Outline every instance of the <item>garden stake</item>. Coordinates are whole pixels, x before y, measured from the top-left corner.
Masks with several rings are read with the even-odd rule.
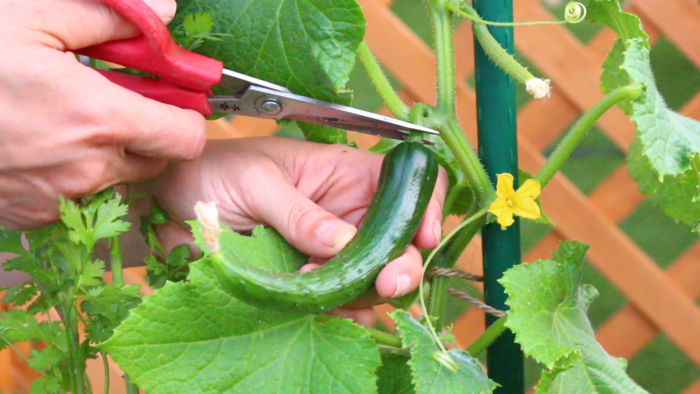
[[[515,82],[489,59],[477,40],[475,40],[475,62],[478,132],[480,157],[492,182],[496,184],[496,175],[505,172],[513,174],[517,181],[518,172],[515,95]],[[504,288],[497,281],[507,269],[519,263],[521,259],[520,245],[519,220],[503,231],[498,223],[487,224],[482,230],[483,242],[484,290],[486,304],[500,310],[506,310]],[[524,394],[523,354],[519,345],[514,342],[514,334],[510,331],[505,331],[487,350],[487,365],[489,377],[501,385],[494,393],[501,394]],[[486,20],[501,22],[513,22],[512,0],[474,0],[476,11]],[[513,27],[488,27],[495,39],[511,54],[513,53]],[[497,320],[494,316],[486,315],[487,327]]]

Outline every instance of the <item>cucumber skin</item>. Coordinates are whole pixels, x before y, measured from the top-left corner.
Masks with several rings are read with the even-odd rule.
[[[367,211],[362,225],[356,235],[340,253],[321,267],[306,273],[286,273],[266,271],[250,265],[230,262],[222,252],[212,254],[211,261],[221,283],[228,292],[242,301],[264,309],[304,313],[322,313],[353,301],[372,288],[381,269],[389,262],[402,255],[415,236],[431,197],[438,175],[438,163],[432,152],[420,143],[404,142],[391,150],[384,158],[377,190]]]

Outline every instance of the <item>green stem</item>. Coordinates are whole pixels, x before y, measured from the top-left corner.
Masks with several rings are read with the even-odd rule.
[[[401,348],[402,346],[400,338],[394,335],[368,327],[363,327],[370,335],[374,339],[379,343],[390,346]],[[315,316],[315,320],[322,322],[326,322],[339,318],[334,316],[323,314]]]
[[[484,208],[458,225],[448,236],[443,238],[437,248],[435,248],[424,262],[423,275],[424,278],[428,267],[439,250],[463,228],[473,223],[487,213],[487,208]],[[423,313],[426,317],[425,321],[436,343],[446,356],[451,358],[447,352],[438,335],[435,328],[432,323],[430,318],[428,318],[429,315],[425,300],[424,287],[424,280],[421,280],[419,287],[419,299]]]
[[[110,377],[109,366],[107,356],[108,355],[104,352],[100,352],[101,355],[103,359],[104,377],[104,394],[109,394]]]
[[[430,287],[428,295],[428,302],[426,306],[428,316],[435,317],[434,326],[436,331],[438,332],[442,331],[444,324],[444,312],[448,297],[447,292],[449,288],[450,277],[439,276],[437,277],[433,277],[430,282]]]
[[[500,318],[488,327],[485,332],[470,345],[466,350],[472,357],[477,357],[501,335],[506,329],[505,325],[508,314]]]
[[[363,41],[358,48],[357,55],[364,67],[367,74],[376,90],[391,113],[399,119],[406,121],[409,116],[409,109],[395,92],[391,84],[365,41]]]
[[[486,25],[475,23],[472,28],[474,34],[484,51],[493,62],[515,80],[523,84],[536,77],[531,73],[503,48],[490,33]]]
[[[26,357],[25,354],[20,351],[13,343],[9,341],[2,335],[0,335],[0,339],[9,347],[14,351],[28,364],[30,359]],[[38,371],[37,369],[37,372],[46,378],[49,377],[42,371]]]
[[[76,315],[78,312],[76,309],[71,307],[67,312],[67,322],[66,331],[68,335],[70,349],[69,356],[69,364],[71,367],[74,380],[74,389],[73,393],[78,394],[85,394],[85,379],[84,374],[85,372],[80,357],[80,340],[79,335],[78,320]]]
[[[118,236],[111,237],[110,254],[110,260],[112,273],[113,283],[114,286],[120,287],[124,286],[123,270],[122,263],[122,259],[120,245]]]
[[[566,135],[544,165],[533,178],[544,188],[547,184],[561,168],[577,145],[578,145],[588,131],[606,111],[621,101],[636,98],[642,93],[642,89],[638,87],[630,85],[616,89],[607,95],[597,103],[579,119]]]
[[[475,151],[469,143],[461,127],[455,118],[451,117],[447,122],[443,122],[437,127],[441,134],[441,137],[453,154],[459,166],[480,198],[480,203],[490,200],[495,195],[495,191],[483,166]]]
[[[574,24],[582,22],[585,18],[585,6],[583,6],[583,11],[572,16],[567,13],[565,21],[544,21],[522,22],[494,22],[485,20],[479,17],[474,9],[464,2],[460,2],[461,8],[448,1],[445,4],[446,8],[463,17],[475,23],[493,26],[503,26],[507,27],[514,26],[529,26],[553,24],[565,24],[569,23]]]
[[[451,115],[456,113],[455,104],[455,65],[453,41],[453,22],[451,12],[445,8],[441,1],[429,1],[429,7],[434,29],[437,81],[437,107],[439,111]]]

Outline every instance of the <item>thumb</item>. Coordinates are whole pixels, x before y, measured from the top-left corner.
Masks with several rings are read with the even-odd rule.
[[[38,31],[46,33],[49,38],[46,43],[51,46],[62,51],[75,50],[110,41],[135,37],[140,34],[139,30],[130,22],[108,6],[97,0],[75,0],[71,1],[57,0],[28,1],[24,11],[27,11],[25,19]],[[177,7],[176,0],[137,0],[144,1],[165,23],[169,23],[175,15]]]
[[[254,212],[254,216],[273,227],[289,242],[296,248],[314,257],[331,258],[341,251],[355,235],[357,231],[356,227],[344,221],[320,207],[303,195],[281,175],[276,177],[270,176],[265,181],[265,185],[270,185],[269,189],[265,187],[256,187],[257,194],[252,200],[256,207],[251,207]]]

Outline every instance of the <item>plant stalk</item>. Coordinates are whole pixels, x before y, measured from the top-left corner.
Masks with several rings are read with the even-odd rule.
[[[536,77],[510,55],[496,40],[489,31],[486,25],[478,23],[474,23],[472,29],[475,36],[486,54],[500,69],[504,71],[515,80],[523,84]]]
[[[363,41],[358,48],[357,55],[361,62],[374,87],[392,114],[401,120],[407,121],[408,119],[410,110],[396,93],[388,79],[382,70],[378,62],[371,51],[366,41]]]
[[[110,377],[109,366],[107,358],[107,354],[104,352],[100,352],[101,355],[103,359],[104,377],[104,394],[109,394]]]
[[[597,103],[579,119],[566,135],[544,165],[533,178],[540,183],[543,189],[547,184],[561,168],[577,145],[579,144],[588,131],[598,120],[601,116],[613,106],[624,100],[637,98],[642,92],[642,88],[630,85],[624,87],[618,88],[607,95]]]
[[[455,68],[453,34],[453,24],[451,11],[447,10],[442,2],[433,0],[428,2],[434,30],[437,80],[437,102],[436,106],[440,112],[452,115],[456,113],[455,104]]]
[[[486,329],[484,333],[471,344],[466,350],[472,357],[477,357],[506,330],[505,324],[507,320],[507,314],[497,320]]]
[[[66,330],[69,341],[69,363],[73,376],[73,392],[76,394],[85,394],[85,371],[80,360],[80,342],[77,315],[78,312],[75,308],[71,307],[67,312]]]
[[[450,278],[442,276],[433,277],[430,283],[430,289],[428,295],[428,301],[426,307],[429,316],[435,318],[433,324],[436,331],[438,332],[442,331],[444,324],[444,317],[445,307],[447,303]]]
[[[111,238],[110,253],[110,260],[112,273],[113,283],[114,286],[120,287],[124,286],[124,282],[122,260],[119,238],[119,236],[115,236]]]
[[[125,373],[124,377],[126,388],[126,393],[129,394],[139,394],[139,389],[137,385],[131,381],[127,373],[126,375]]]

